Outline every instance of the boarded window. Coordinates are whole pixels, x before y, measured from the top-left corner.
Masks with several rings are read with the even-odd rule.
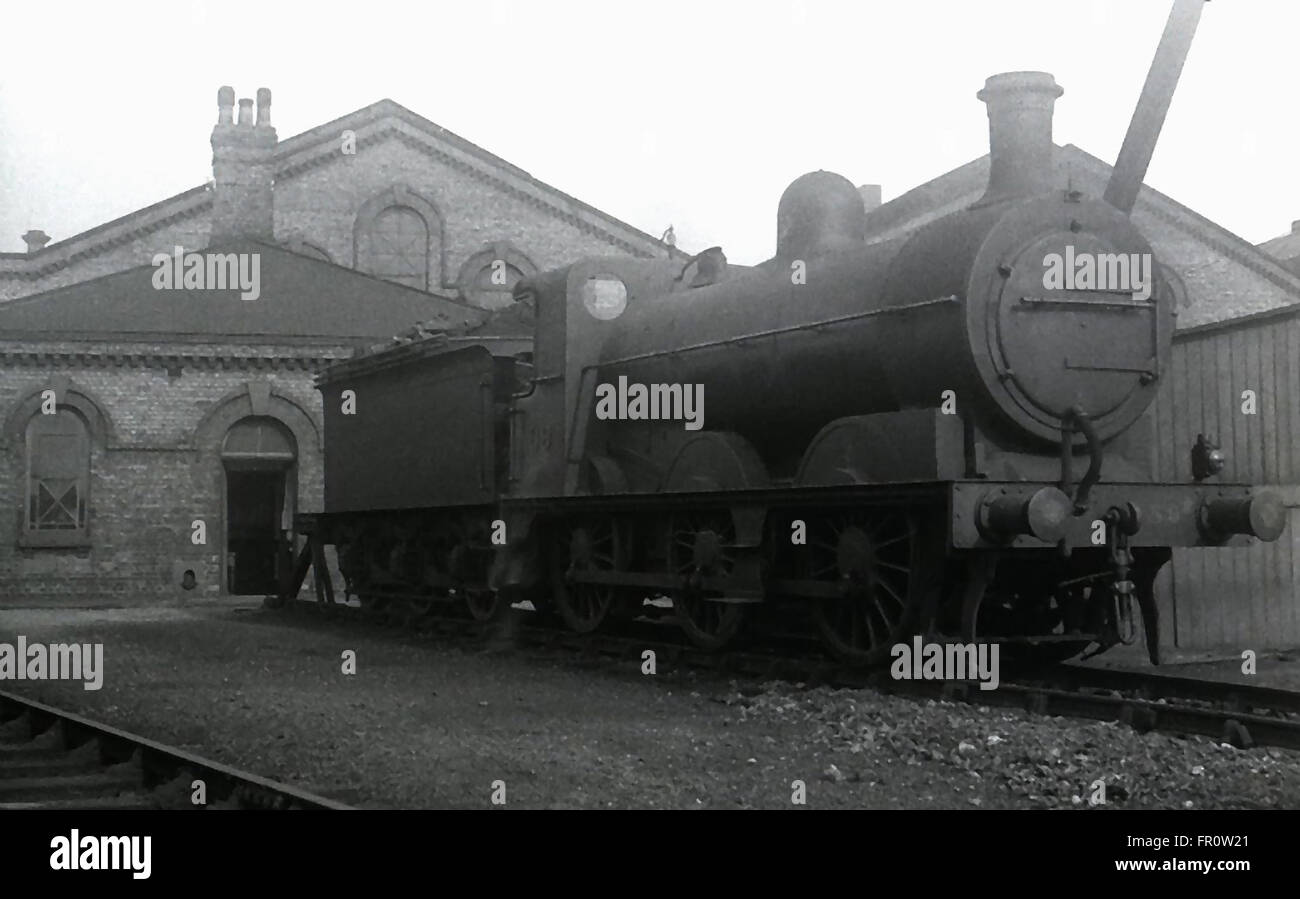
[[[81,418],[71,411],[60,410],[51,415],[38,414],[29,421],[26,433],[27,461],[27,486],[25,528],[28,534],[43,535],[63,534],[73,538],[86,536],[87,514],[87,492],[90,464],[90,443],[87,429]]]
[[[403,206],[390,206],[378,214],[370,225],[367,237],[367,250],[366,269],[376,276],[423,290],[428,288],[429,254],[429,230],[424,218],[413,209]]]

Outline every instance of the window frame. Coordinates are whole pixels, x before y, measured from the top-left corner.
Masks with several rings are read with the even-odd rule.
[[[531,259],[508,241],[495,241],[486,244],[466,259],[459,271],[457,286],[462,301],[489,312],[501,311],[512,305],[508,302],[498,307],[481,306],[481,299],[487,293],[511,293],[512,291],[493,290],[489,291],[480,290],[476,282],[478,277],[498,259],[520,273],[520,281],[538,274],[539,269]]]
[[[375,274],[371,238],[374,225],[383,213],[394,207],[401,207],[414,212],[424,223],[426,231],[424,287],[416,288],[404,281],[390,281],[412,289],[420,289],[426,292],[436,292],[445,288],[447,253],[444,217],[435,204],[406,185],[399,183],[377,193],[361,204],[354,217],[351,268],[381,279],[385,276]]]
[[[426,219],[415,209],[408,205],[392,204],[378,211],[367,225],[365,237],[366,243],[366,273],[378,278],[412,288],[427,291],[429,283],[431,229]],[[386,235],[401,237],[403,233],[401,227],[381,232],[381,225],[390,221],[399,223],[404,219],[419,223],[422,230],[417,240],[412,240],[410,248],[416,256],[408,257],[404,246],[399,245],[400,241],[389,240]],[[407,271],[381,270],[380,259],[386,262],[401,262]],[[382,248],[377,243],[388,243],[388,248]],[[397,269],[395,264],[388,269]]]
[[[79,425],[81,432],[80,455],[78,459],[78,476],[80,524],[75,528],[41,529],[33,526],[33,492],[38,482],[33,476],[33,463],[35,456],[33,427],[44,413],[38,411],[28,419],[23,429],[23,477],[22,504],[18,533],[18,546],[68,548],[89,547],[91,543],[91,488],[94,446],[94,433],[90,424],[76,408],[66,404],[58,404],[55,414],[66,413]]]

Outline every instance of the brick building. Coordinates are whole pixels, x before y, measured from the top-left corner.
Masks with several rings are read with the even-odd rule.
[[[0,257],[0,599],[40,596],[144,598],[183,591],[258,593],[271,589],[273,536],[295,511],[321,507],[321,411],[312,379],[321,366],[422,323],[434,328],[474,327],[481,334],[518,278],[586,254],[653,256],[676,252],[648,235],[538,181],[525,172],[387,99],[280,143],[270,122],[270,92],[235,105],[232,89],[220,90],[211,182],[52,245],[40,230],[27,232],[28,252]],[[211,281],[160,288],[161,258],[200,252],[209,277],[230,259],[259,275],[255,292]]]

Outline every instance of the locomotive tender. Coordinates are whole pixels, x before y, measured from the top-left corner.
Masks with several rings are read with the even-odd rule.
[[[1152,662],[1158,662],[1159,636],[1153,581],[1174,548],[1278,539],[1285,519],[1279,498],[1244,484],[1218,483],[1222,458],[1199,435],[1187,435],[1195,478],[1183,484],[1154,481],[1145,417],[1168,367],[1179,287],[1129,217],[1201,10],[1202,0],[1177,0],[1105,195],[1099,199],[1053,185],[1051,113],[1061,90],[1045,72],[991,76],[978,96],[988,104],[991,146],[989,187],[980,201],[901,238],[866,244],[864,206],[850,181],[823,171],[799,177],[780,198],[776,256],[753,268],[728,267],[717,247],[688,262],[595,257],[527,279],[515,291],[518,308],[532,311],[536,325],[530,353],[469,335],[446,334],[343,363],[322,374],[326,444],[324,514],[299,517],[308,542],[280,595],[292,598],[313,563],[319,600],[334,601],[322,548],[334,544],[349,594],[419,614],[453,600],[484,621],[522,598],[557,614],[575,631],[594,631],[612,614],[639,614],[647,597],[670,596],[675,619],[695,644],[717,650],[772,608],[808,614],[830,650],[848,662],[879,663],[912,634],[1002,644],[1005,659],[1057,660],[1133,640],[1140,613]],[[654,391],[658,412],[699,391],[703,428],[627,403],[627,384]],[[1064,259],[1089,261],[1063,286],[1044,275]],[[618,384],[620,417],[597,408]]]

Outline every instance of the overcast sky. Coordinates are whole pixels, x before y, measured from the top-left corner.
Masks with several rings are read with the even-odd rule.
[[[242,98],[264,85],[273,91],[273,122],[282,140],[386,96],[516,164],[542,180],[657,236],[671,223],[686,250],[721,244],[735,263],[757,263],[774,251],[776,202],[787,183],[806,171],[829,168],[857,183],[881,183],[886,200],[987,152],[987,117],[974,93],[992,73],[1024,69],[1049,70],[1066,91],[1056,105],[1055,138],[1113,162],[1171,4],[1168,0],[778,0],[665,2],[476,0],[460,2],[212,2],[107,2],[7,5],[0,54],[0,250],[19,251],[27,228],[42,228],[57,241],[208,180],[217,87],[229,83]],[[1296,0],[1218,0],[1207,5],[1146,182],[1254,243],[1285,233],[1300,213],[1300,82],[1295,69],[1300,10]]]

